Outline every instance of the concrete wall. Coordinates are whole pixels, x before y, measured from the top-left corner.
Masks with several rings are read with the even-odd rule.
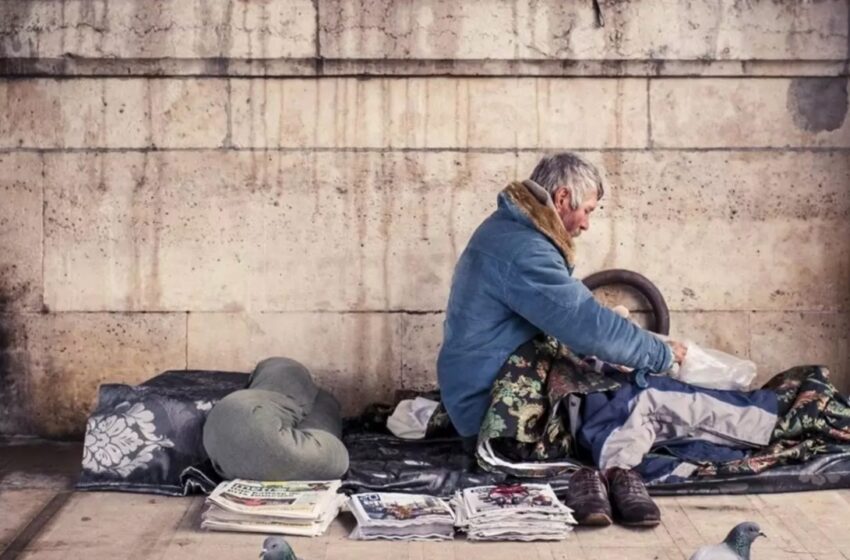
[[[580,277],[602,268],[623,267],[643,272],[659,285],[672,308],[673,332],[756,360],[763,378],[792,364],[828,363],[842,389],[850,389],[850,119],[848,113],[848,1],[600,1],[603,27],[590,2],[523,0],[456,3],[445,0],[284,0],[244,1],[21,0],[0,3],[0,433],[79,434],[101,382],[139,382],[166,368],[249,369],[262,357],[284,354],[301,360],[343,400],[349,412],[400,387],[425,388],[435,383],[434,364],[453,264],[476,225],[493,209],[496,194],[509,180],[526,177],[542,151],[578,149],[603,168],[610,191],[580,246]]]

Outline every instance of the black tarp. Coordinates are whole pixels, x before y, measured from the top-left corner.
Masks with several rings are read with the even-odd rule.
[[[426,439],[417,441],[403,440],[389,434],[358,431],[345,434],[344,441],[350,453],[350,468],[344,479],[343,488],[346,492],[384,491],[422,493],[448,497],[459,489],[470,486],[519,481],[550,483],[557,494],[563,495],[568,486],[569,475],[543,479],[520,479],[487,472],[480,469],[472,456],[464,450],[461,438]],[[682,482],[654,484],[648,487],[651,495],[724,494],[774,493],[850,488],[850,453],[821,455],[803,464],[776,467],[755,475],[692,479]]]

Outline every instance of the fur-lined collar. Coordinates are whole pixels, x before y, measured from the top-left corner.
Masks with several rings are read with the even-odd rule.
[[[575,246],[572,238],[565,228],[555,209],[554,204],[549,194],[541,186],[530,180],[522,182],[513,182],[502,191],[518,209],[529,218],[536,228],[554,243],[561,253],[570,269],[575,267]]]

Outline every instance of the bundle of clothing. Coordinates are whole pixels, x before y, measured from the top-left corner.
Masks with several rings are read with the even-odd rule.
[[[800,366],[778,374],[760,389],[748,392],[707,389],[689,385],[666,376],[650,376],[639,385],[635,374],[585,361],[550,336],[541,335],[521,346],[507,361],[500,372],[491,392],[491,402],[480,431],[476,453],[479,465],[486,470],[501,470],[517,476],[546,478],[574,470],[578,465],[591,463],[601,470],[617,467],[637,470],[650,483],[674,482],[691,478],[757,474],[776,466],[805,463],[821,455],[850,453],[850,404],[830,382],[828,369],[822,366]]]

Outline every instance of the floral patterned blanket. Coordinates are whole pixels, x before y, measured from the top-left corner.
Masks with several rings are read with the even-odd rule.
[[[829,382],[829,370],[822,366],[802,366],[793,368],[775,376],[765,384],[764,388],[772,389],[777,393],[780,417],[768,446],[750,453],[743,459],[721,463],[704,465],[696,472],[701,477],[723,475],[756,474],[779,465],[804,463],[822,454],[837,454],[850,452],[850,402]]]
[[[484,470],[494,470],[492,462],[481,455],[482,444],[486,444],[498,458],[504,461],[497,469],[516,475],[547,477],[574,470],[576,466],[563,463],[566,458],[583,459],[582,450],[577,446],[569,424],[566,399],[570,395],[583,395],[592,392],[614,390],[620,387],[621,381],[611,370],[598,371],[552,337],[540,335],[519,347],[507,360],[498,375],[491,391],[491,401],[478,436],[478,463]],[[506,463],[535,463],[539,463],[532,471],[514,469]]]

